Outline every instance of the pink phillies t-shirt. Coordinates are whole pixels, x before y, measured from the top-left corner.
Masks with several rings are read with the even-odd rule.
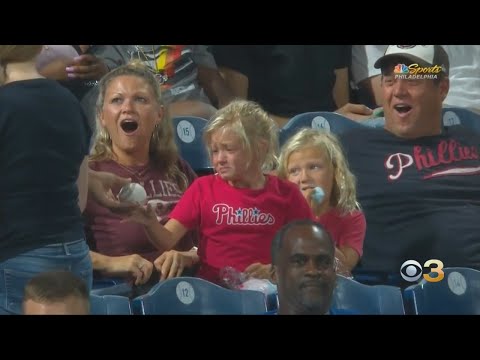
[[[233,267],[239,271],[244,271],[246,267],[254,263],[271,264],[270,246],[276,232],[284,225],[295,219],[307,219],[312,218],[311,210],[297,186],[292,183],[267,174],[267,179],[265,187],[259,190],[236,188],[231,186],[218,175],[209,175],[197,179],[186,192],[170,216],[189,229],[199,228],[200,237],[198,253],[201,261],[201,265],[197,275],[211,282],[220,283],[219,273],[222,268],[229,266]]]
[[[319,217],[314,217],[314,220],[324,226],[334,240],[336,247],[345,246],[353,248],[359,255],[361,257],[363,253],[363,245],[366,229],[366,222],[364,214],[360,211],[356,211],[346,214],[341,214],[338,209],[333,208]]]
[[[108,256],[119,256],[137,254],[153,262],[161,254],[148,239],[142,224],[131,222],[121,222],[122,218],[89,199],[84,213],[89,243],[92,250]],[[163,224],[168,220],[168,216],[183,194],[177,184],[166,179],[162,172],[149,166],[135,167],[124,167],[111,160],[102,161],[90,162],[90,168],[94,170],[110,172],[122,177],[131,178],[133,182],[139,183],[145,188],[147,195],[147,202],[152,205],[156,212],[158,220]],[[198,239],[189,231],[174,249],[181,251],[188,251]],[[179,163],[179,167],[186,175],[190,185],[196,177],[190,166],[182,160]],[[112,189],[114,194],[118,194],[121,189]]]

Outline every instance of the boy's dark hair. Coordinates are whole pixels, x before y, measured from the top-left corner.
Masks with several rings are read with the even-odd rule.
[[[51,303],[60,302],[69,297],[72,297],[84,300],[89,305],[89,294],[87,286],[84,281],[71,272],[67,271],[51,271],[41,273],[33,278],[26,284],[24,291],[24,302],[27,300],[32,300],[39,303]]]

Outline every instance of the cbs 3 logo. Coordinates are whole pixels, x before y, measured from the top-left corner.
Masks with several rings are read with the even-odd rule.
[[[429,282],[438,282],[442,280],[445,276],[443,270],[444,266],[442,261],[435,259],[430,259],[425,262],[423,268],[420,263],[414,260],[408,260],[403,263],[400,268],[400,274],[404,280],[410,282],[414,282],[420,279],[423,273],[423,279]],[[431,276],[432,272],[436,274],[436,276]]]

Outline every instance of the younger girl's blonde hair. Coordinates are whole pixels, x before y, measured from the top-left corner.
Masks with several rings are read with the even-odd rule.
[[[240,138],[243,146],[249,155],[250,163],[255,157],[260,162],[263,171],[267,172],[276,168],[278,161],[276,154],[278,153],[278,130],[276,124],[270,116],[255,102],[242,100],[235,100],[215,113],[204,130],[204,141],[207,146],[211,158],[211,151],[210,146],[213,133],[219,131],[223,131],[226,129],[233,130]],[[260,145],[263,140],[267,145],[266,151],[262,151]]]
[[[334,176],[334,182],[331,196],[330,198],[331,206],[335,207],[343,213],[349,213],[361,208],[356,198],[356,179],[350,170],[341,145],[336,136],[328,132],[321,130],[307,128],[301,130],[289,139],[287,143],[282,148],[279,161],[278,176],[284,179],[288,179],[288,162],[292,153],[310,148],[314,148],[320,150],[325,156],[327,161],[333,166]]]
[[[102,78],[99,83],[99,93],[96,105],[96,121],[97,129],[95,137],[95,144],[90,159],[92,161],[100,161],[110,159],[116,160],[112,147],[112,140],[109,134],[101,124],[100,117],[104,104],[106,91],[112,81],[121,76],[134,76],[142,79],[148,84],[152,91],[155,99],[159,106],[163,106],[163,102],[162,98],[160,85],[151,70],[140,61],[135,60],[130,63],[119,67],[111,71]],[[166,178],[178,184],[179,188],[183,191],[188,187],[188,181],[186,176],[180,169],[178,165],[179,158],[177,146],[175,141],[172,122],[165,110],[163,118],[155,127],[150,140],[149,151],[150,159],[155,166],[166,174]]]

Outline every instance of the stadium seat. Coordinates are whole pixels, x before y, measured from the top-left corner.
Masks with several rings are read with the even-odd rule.
[[[290,119],[282,128],[279,135],[280,147],[292,136],[302,128],[306,128],[323,129],[331,132],[337,135],[355,128],[363,127],[362,125],[337,113],[331,112],[310,112],[299,114]]]
[[[460,125],[460,124],[476,132],[480,132],[480,115],[472,111],[465,108],[455,107],[444,107],[442,110],[442,119],[444,126]]]
[[[404,298],[408,314],[429,315],[480,315],[480,271],[468,268],[454,267],[443,269],[445,275],[442,281],[436,282],[429,282],[424,279],[418,284],[410,286],[404,290]]]
[[[363,284],[370,285],[385,285],[394,286],[402,288],[409,286],[410,284],[403,280],[399,273],[391,273],[376,271],[366,270],[359,268],[355,268],[352,272],[353,279],[358,282]]]
[[[90,294],[90,306],[92,315],[132,315],[132,311],[130,301],[127,297],[115,295],[100,295]]]
[[[347,310],[364,315],[382,315],[386,314],[397,315],[404,315],[405,311],[403,303],[402,293],[399,287],[384,285],[376,285],[372,286],[359,283],[356,281],[337,274],[337,283],[334,292],[331,307],[336,309]]]
[[[126,296],[128,297],[132,292],[132,285],[128,283],[125,282],[119,283],[101,288],[92,288],[91,293],[92,294],[101,296],[104,295],[115,295]]]
[[[199,117],[188,116],[173,117],[173,123],[175,139],[181,156],[192,168],[199,176],[213,173],[213,169],[210,164],[209,156],[203,141],[203,130],[207,123],[207,120]]]
[[[449,107],[447,106],[442,109],[442,119],[443,125],[447,127],[455,125],[462,125],[475,131],[476,132],[480,132],[480,115],[466,108],[456,107]],[[385,118],[376,118],[374,119],[369,119],[362,122],[366,126],[378,128],[384,128]]]
[[[95,278],[94,276],[92,287],[92,289],[101,289],[117,285],[125,282],[125,279],[117,278]]]
[[[138,297],[132,300],[132,307],[134,314],[145,315],[171,314],[182,315],[258,315],[267,313],[266,298],[262,292],[247,290],[234,290],[226,289],[202,279],[190,277],[180,277],[160,282],[157,284],[146,294]]]

